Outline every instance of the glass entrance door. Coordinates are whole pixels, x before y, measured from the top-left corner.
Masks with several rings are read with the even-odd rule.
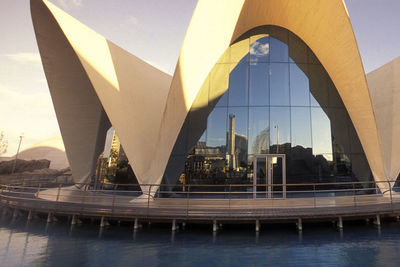
[[[265,154],[261,155],[255,155],[253,165],[253,198],[266,198],[270,199],[275,198],[286,198],[286,159],[285,154]]]

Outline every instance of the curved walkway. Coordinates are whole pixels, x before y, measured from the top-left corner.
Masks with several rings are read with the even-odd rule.
[[[341,217],[369,217],[379,215],[386,216],[394,216],[400,214],[400,195],[394,192],[390,192],[384,195],[380,194],[324,197],[308,197],[281,199],[240,199],[182,198],[168,198],[132,197],[132,191],[80,190],[73,186],[48,189],[42,189],[34,187],[10,186],[2,185],[0,199],[3,206],[34,212],[49,213],[68,216],[73,215],[84,217],[90,217],[132,221],[136,219],[157,220],[167,221],[171,220],[186,221],[210,221],[242,222],[258,220],[263,221],[274,221],[279,220],[288,221],[300,218],[326,220]]]

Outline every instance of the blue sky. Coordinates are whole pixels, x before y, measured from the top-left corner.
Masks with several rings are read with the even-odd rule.
[[[43,140],[60,135],[54,111],[39,57],[31,20],[28,0],[0,0],[0,31],[2,38],[0,45],[0,132],[3,131],[9,142],[8,156],[16,153],[19,133],[24,133],[25,137],[23,141],[22,148],[28,147]],[[110,40],[132,53],[165,71],[172,74],[176,64],[183,39],[197,0],[50,0],[76,18]],[[400,0],[345,0],[349,12],[365,69],[367,73],[388,62],[400,55],[400,18],[398,14],[400,7]]]

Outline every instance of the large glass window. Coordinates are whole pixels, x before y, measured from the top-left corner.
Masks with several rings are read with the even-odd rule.
[[[331,128],[330,121],[325,111],[321,108],[311,108],[312,130],[313,155],[319,155],[332,154],[332,143]]]
[[[271,130],[270,134],[271,140],[271,147],[270,152],[279,154],[284,153],[289,151],[291,146],[290,141],[290,107],[270,107],[270,122]]]
[[[271,63],[270,66],[270,106],[289,106],[289,64],[285,63]]]
[[[232,71],[230,72],[229,87],[229,95],[228,99],[229,106],[248,106],[248,70],[249,64],[239,63],[231,66]]]
[[[265,63],[254,63],[250,65],[250,74],[249,95],[250,101],[249,106],[265,106],[269,105],[269,64]]]
[[[269,154],[270,140],[269,117],[269,107],[249,107],[249,131],[248,154]]]
[[[290,64],[290,90],[291,106],[310,106],[310,97],[309,80],[306,74],[307,70],[307,64]]]
[[[222,153],[225,152],[226,141],[227,121],[227,108],[215,108],[211,113],[208,118],[207,131],[207,141],[206,143],[208,147],[220,149],[218,150]]]
[[[193,106],[175,144],[166,173],[186,183],[209,184],[253,184],[253,156],[261,154],[286,154],[286,168],[287,182],[298,183],[362,180],[369,180],[371,175],[366,158],[354,127],[332,80],[311,49],[297,36],[285,29],[274,26],[263,26],[253,29],[241,37],[226,51],[210,73],[195,100]]]
[[[250,61],[253,63],[269,62],[270,48],[269,37],[264,35],[257,35],[251,38],[250,39],[251,42],[250,47]]]
[[[310,109],[309,107],[291,107],[291,123],[292,135],[291,142],[293,147],[298,146],[305,148],[311,148],[312,146],[311,126]]]

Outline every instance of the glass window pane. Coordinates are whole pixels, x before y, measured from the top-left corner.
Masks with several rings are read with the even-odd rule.
[[[351,167],[351,163],[350,159],[347,155],[339,153],[335,153],[334,155],[333,162],[334,163],[333,174],[339,176],[351,176],[352,172]]]
[[[252,63],[250,66],[250,86],[249,90],[250,106],[261,105],[265,106],[269,105],[269,65],[265,63]]]
[[[227,143],[227,163],[230,169],[234,169],[243,168],[247,168],[247,158],[248,136],[248,107],[239,107],[235,108],[228,108],[228,120]]]
[[[250,47],[250,61],[255,63],[260,62],[268,62],[269,60],[270,49],[269,44],[269,37],[264,35],[258,35],[251,38],[250,37],[251,42]]]
[[[307,72],[307,64],[290,64],[290,88],[291,106],[310,106],[309,84],[309,80],[306,74]]]
[[[270,66],[270,106],[289,106],[289,68],[288,64],[282,63],[271,63]]]
[[[249,154],[268,154],[269,152],[270,141],[269,126],[269,107],[250,107],[249,110]]]
[[[248,63],[244,64],[236,64],[238,65],[232,64],[231,66],[232,70],[230,74],[229,87],[229,94],[228,99],[229,106],[248,106]]]
[[[270,153],[288,153],[291,147],[290,142],[290,107],[270,107],[270,136],[271,140],[270,149]]]
[[[218,148],[220,153],[223,154],[225,153],[226,140],[227,124],[227,108],[215,108],[211,113],[208,118],[207,131],[207,147],[212,148]]]
[[[331,126],[330,121],[324,110],[321,108],[311,108],[312,136],[313,154],[316,155],[328,154],[332,154]]]
[[[314,182],[332,182],[332,176],[331,178],[332,171],[334,168],[333,158],[332,154],[318,154],[317,156],[316,154],[313,164],[313,170],[315,179]]]
[[[310,107],[291,107],[291,125],[292,129],[291,133],[292,147],[299,146],[306,148],[312,148],[311,137],[311,130],[310,111]]]
[[[311,96],[310,95],[311,101],[311,106],[322,107],[327,107],[328,105],[328,97],[327,78],[328,80],[327,74],[321,65],[317,65],[309,64],[308,67],[308,74]]]

